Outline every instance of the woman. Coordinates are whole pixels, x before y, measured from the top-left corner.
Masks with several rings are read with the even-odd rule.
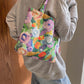
[[[77,4],[75,0],[49,0],[46,8],[45,13],[46,13],[55,18],[56,21],[55,26],[55,31],[56,29],[55,33],[58,37],[59,35],[60,40],[66,42],[71,40],[74,35],[76,29],[78,18],[77,8]],[[23,59],[24,57],[24,63],[28,70],[30,70],[32,73],[32,84],[71,84],[71,83],[68,76],[66,72],[66,66],[64,61],[62,57],[61,58],[61,53],[59,52],[56,53],[57,57],[56,62],[54,63],[45,62],[35,59],[29,58],[24,56]],[[14,39],[17,40],[21,32],[25,18],[25,17],[27,13],[28,8],[30,7],[38,9],[40,6],[40,4],[45,0],[18,0],[11,10],[9,12],[6,18],[6,21],[9,27],[10,32],[10,36]]]

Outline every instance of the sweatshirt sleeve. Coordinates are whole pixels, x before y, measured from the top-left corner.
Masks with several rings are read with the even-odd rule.
[[[62,41],[66,41],[64,42],[69,41],[73,38],[77,25],[78,17],[77,4],[78,3],[74,0],[68,0],[68,6],[65,1],[66,0],[58,0],[60,1],[60,5],[59,3],[58,8],[61,10],[57,12],[58,14],[58,16],[56,17],[58,17],[56,22],[56,26],[55,27],[58,34],[61,40]]]
[[[8,24],[10,36],[15,40],[17,40],[18,39],[17,32],[16,19],[16,11],[19,0],[17,0],[17,1],[8,13],[6,17],[6,23]]]

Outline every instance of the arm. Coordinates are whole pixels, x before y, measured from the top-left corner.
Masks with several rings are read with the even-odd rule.
[[[73,38],[74,34],[74,33],[76,29],[78,18],[77,5],[76,1],[74,0],[70,0],[68,1],[68,5],[66,4],[67,3],[62,0],[59,0],[61,4],[58,5],[60,10],[61,11],[57,11],[58,15],[57,18],[58,16],[56,24],[56,30],[58,34],[62,41],[69,41]]]
[[[72,36],[70,37],[73,37],[74,33],[76,30],[78,18],[78,14],[77,7],[77,2],[74,0],[70,0],[69,4],[69,8],[71,19],[71,23],[70,27],[72,32]]]
[[[8,24],[10,35],[14,40],[17,40],[18,39],[17,32],[16,19],[16,10],[18,3],[19,0],[18,0],[8,13],[6,17],[6,23]]]

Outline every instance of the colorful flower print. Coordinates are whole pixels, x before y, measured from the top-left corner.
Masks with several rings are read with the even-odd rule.
[[[47,19],[51,17],[46,14],[43,14],[43,19]]]
[[[44,59],[47,60],[51,59],[52,55],[49,55]]]
[[[46,54],[46,52],[42,52],[37,56],[42,57],[44,57]]]
[[[33,37],[32,33],[31,31],[30,36]],[[32,31],[32,29],[30,30]]]
[[[31,11],[31,7],[30,9],[29,7],[28,12]]]
[[[33,42],[32,44],[33,40],[31,38],[27,44],[26,43],[27,47],[28,47],[32,46]]]
[[[34,23],[36,22],[33,17],[32,18],[31,22]]]
[[[40,21],[40,24],[44,25],[43,24],[44,20],[42,18]]]
[[[25,23],[24,23],[22,31],[20,35],[19,40],[15,48],[16,48],[16,49],[19,53],[20,54],[24,56],[32,57],[33,59],[37,59],[46,61],[50,61],[52,63],[56,61],[56,52],[60,52],[60,49],[58,45],[58,38],[56,39],[55,37],[57,36],[53,35],[54,33],[54,22],[53,18],[42,12],[44,10],[40,11],[39,11],[33,8],[29,8],[25,21]],[[43,7],[44,9],[44,6]]]
[[[32,27],[36,27],[36,23],[34,23],[33,22]]]
[[[34,8],[32,12],[32,16],[33,16],[35,20],[40,19],[41,19],[43,14],[35,9]]]
[[[27,44],[30,39],[30,34],[27,32],[23,32],[20,34],[20,38],[19,38],[21,42],[26,44],[26,42]]]
[[[36,19],[37,26],[39,29],[40,23],[40,19],[38,19],[37,21]]]
[[[50,36],[46,37],[45,36],[45,40],[48,42],[46,43],[51,43],[52,41],[52,37]]]
[[[49,61],[52,61],[52,58],[50,58]]]
[[[39,48],[41,45],[41,43],[39,42],[35,42],[37,43],[33,46],[37,49],[39,49]]]
[[[22,55],[26,55],[27,54],[27,50],[26,50],[22,47],[18,49],[18,53]]]
[[[44,35],[40,36],[37,38],[40,40],[44,40]]]
[[[15,47],[16,47],[15,49],[17,52],[18,48],[19,48],[23,46],[23,44],[22,43],[18,43],[17,47],[16,45]]]
[[[45,29],[43,29],[40,33],[40,35],[42,35],[46,34],[47,30]]]
[[[31,21],[30,23],[26,23],[26,25],[28,26],[28,30],[32,25]]]
[[[27,17],[25,21],[25,23],[30,23],[30,22],[32,18],[32,12],[29,11]]]
[[[39,37],[40,32],[39,29],[35,28],[33,30],[32,28],[32,33],[33,37]]]
[[[42,39],[42,44],[47,44],[47,42],[45,38],[43,41]]]
[[[42,52],[44,50],[41,48],[39,48],[39,52]]]
[[[28,47],[30,47],[30,44],[28,43],[25,45]]]
[[[33,44],[35,44],[35,43],[38,39],[38,37],[35,37],[33,40]]]
[[[33,56],[39,54],[41,52],[34,52],[30,51],[32,52],[27,52],[27,56]]]
[[[53,30],[52,30],[48,32],[46,32],[46,34],[53,35]]]
[[[33,50],[33,48],[31,46],[26,49],[29,51],[29,52]]]
[[[48,32],[52,30],[54,26],[54,22],[51,20],[49,20],[43,23],[43,28],[47,29]]]
[[[31,11],[33,11],[33,8],[30,8]]]
[[[39,49],[43,49],[44,50],[47,46],[47,44],[42,45]]]
[[[53,43],[52,45],[47,45],[47,47],[52,48],[53,47]]]

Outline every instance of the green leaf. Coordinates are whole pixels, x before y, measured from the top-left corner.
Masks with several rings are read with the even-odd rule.
[[[23,46],[26,50],[26,44],[23,44]]]
[[[40,22],[43,26],[43,19],[41,19]]]
[[[31,22],[34,23],[36,22],[33,17],[32,18]]]
[[[20,43],[20,41],[17,42]]]
[[[22,25],[25,27],[23,28],[28,28],[26,24]]]
[[[32,12],[33,8],[31,8],[31,10]]]

